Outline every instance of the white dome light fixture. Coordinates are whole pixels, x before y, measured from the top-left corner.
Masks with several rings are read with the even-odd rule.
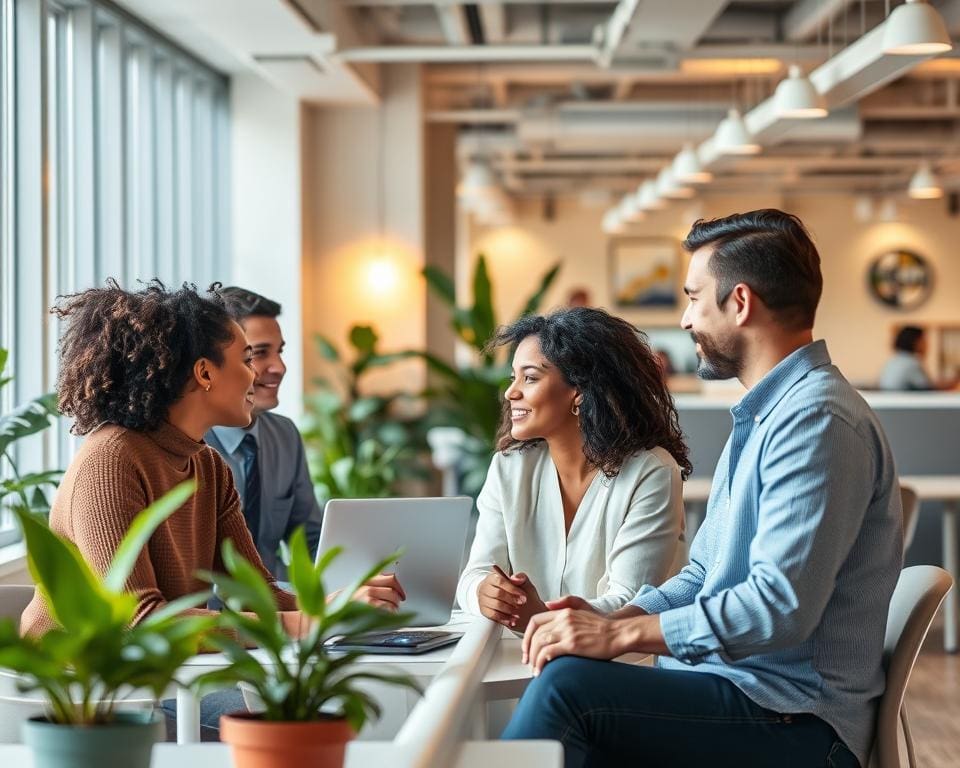
[[[661,199],[657,191],[655,182],[648,179],[641,184],[638,194],[638,203],[640,208],[645,211],[649,211],[660,210],[666,207],[666,202]]]
[[[656,186],[656,192],[661,198],[674,199],[687,199],[692,198],[695,194],[694,190],[688,187],[679,184],[674,175],[671,167],[667,166],[660,171],[657,177]]]
[[[623,223],[630,224],[639,222],[646,218],[644,211],[640,208],[636,195],[628,194],[621,201],[617,208],[617,211]]]
[[[943,197],[944,191],[929,162],[923,161],[911,179],[908,188],[908,194],[911,198],[923,200],[930,199],[938,199]]]
[[[939,13],[924,0],[908,0],[903,4],[894,8],[885,21],[883,36],[883,53],[893,55],[934,55],[952,50],[953,45],[943,19]]]
[[[752,155],[760,153],[761,147],[750,134],[738,110],[730,109],[727,117],[723,119],[718,126],[714,135],[714,148],[719,154],[734,155]]]
[[[626,230],[619,213],[618,207],[609,210],[604,214],[601,226],[602,230],[605,234],[612,235],[623,234]]]
[[[822,118],[828,114],[823,97],[814,87],[809,79],[796,64],[789,66],[788,76],[778,84],[774,96],[774,107],[777,117],[782,118],[809,119]]]
[[[706,184],[713,180],[713,174],[703,168],[696,151],[691,143],[687,143],[675,158],[672,167],[675,178],[681,184]]]
[[[468,166],[456,191],[457,196],[467,208],[472,208],[483,199],[492,196],[498,188],[495,176],[487,163],[480,161],[471,161]]]

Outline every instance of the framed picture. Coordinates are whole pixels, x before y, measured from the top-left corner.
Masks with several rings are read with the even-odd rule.
[[[675,309],[678,305],[679,271],[679,253],[677,241],[667,238],[625,238],[611,240],[609,255],[611,286],[611,292],[615,306],[622,308]]]

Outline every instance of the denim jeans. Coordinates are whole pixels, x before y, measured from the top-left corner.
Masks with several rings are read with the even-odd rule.
[[[241,692],[237,687],[213,692],[201,698],[200,705],[200,721],[201,741],[219,741],[220,715],[247,710]],[[161,701],[161,709],[165,717],[167,730],[167,741],[176,741],[176,699],[170,699]]]
[[[828,723],[810,714],[782,714],[759,707],[725,678],[705,673],[666,670],[572,657],[562,657],[549,663],[528,687],[502,737],[506,739],[551,739],[563,743],[566,768],[617,766],[716,768],[749,766],[857,768],[860,764]]]

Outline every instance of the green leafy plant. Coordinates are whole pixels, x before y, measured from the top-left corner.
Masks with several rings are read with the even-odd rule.
[[[17,685],[25,692],[41,689],[49,704],[51,721],[62,724],[110,724],[121,691],[143,687],[159,698],[175,678],[175,673],[188,658],[199,651],[202,641],[214,627],[213,617],[181,615],[183,611],[203,603],[209,594],[195,594],[175,600],[132,627],[138,599],[123,589],[137,559],[153,532],[195,492],[194,481],[182,483],[138,514],[118,548],[108,571],[102,578],[92,570],[73,543],[54,534],[41,519],[22,509],[15,510],[26,542],[28,567],[57,627],[38,637],[20,637],[17,625],[10,619],[0,621],[0,665],[23,676]]]
[[[12,450],[15,442],[47,429],[58,415],[56,394],[49,393],[24,404],[8,414],[0,416],[0,457],[7,462],[11,476],[0,482],[0,500],[7,508],[46,514],[50,510],[46,491],[57,486],[62,472],[58,470],[41,472],[20,473]],[[0,389],[11,383],[13,377],[3,376],[9,357],[8,350],[0,349]]]
[[[411,614],[393,614],[352,599],[357,589],[397,559],[398,552],[374,566],[351,586],[334,595],[328,595],[323,582],[324,571],[341,552],[341,547],[326,551],[315,564],[309,554],[303,528],[296,530],[283,554],[299,610],[309,619],[309,627],[300,639],[291,637],[283,626],[272,591],[257,570],[240,556],[229,540],[223,546],[223,560],[229,575],[210,573],[200,575],[215,585],[224,606],[218,625],[236,636],[219,633],[211,637],[211,643],[219,648],[230,661],[230,665],[198,677],[193,684],[200,690],[245,682],[254,689],[264,705],[263,719],[281,722],[303,722],[343,717],[358,732],[368,718],[380,716],[380,708],[370,695],[356,686],[362,681],[378,681],[420,690],[410,677],[358,668],[354,663],[360,652],[332,652],[325,643],[336,636],[355,637],[370,632],[397,628],[410,622]],[[267,654],[272,664],[263,665],[244,647],[244,642],[255,645]]]
[[[472,303],[467,306],[458,306],[453,279],[437,268],[429,266],[422,271],[429,287],[451,309],[451,324],[460,339],[475,350],[476,364],[459,369],[428,353],[421,353],[439,383],[425,393],[430,403],[426,426],[452,426],[461,429],[469,438],[461,468],[463,474],[461,484],[464,492],[475,495],[482,486],[493,451],[501,410],[502,394],[509,382],[510,366],[507,357],[509,350],[489,350],[485,347],[494,334],[499,324],[494,307],[494,290],[489,274],[485,257],[481,254],[477,261],[472,280]],[[538,285],[514,319],[538,312],[546,294],[559,272],[560,264],[555,264],[541,278]]]
[[[334,498],[369,498],[386,496],[393,490],[398,477],[423,473],[418,461],[418,451],[423,445],[415,419],[401,418],[392,412],[397,401],[408,396],[401,393],[382,395],[366,395],[361,392],[361,378],[368,371],[414,355],[407,352],[380,354],[377,349],[378,337],[372,326],[358,325],[350,329],[349,342],[353,352],[352,360],[345,359],[330,340],[320,335],[315,336],[319,354],[332,365],[337,380],[314,379],[319,390],[307,397],[307,426],[303,433],[315,488],[322,502]]]

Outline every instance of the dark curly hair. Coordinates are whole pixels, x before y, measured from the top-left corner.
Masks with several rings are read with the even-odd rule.
[[[219,284],[212,285],[206,297],[199,294],[195,285],[184,283],[180,290],[168,290],[158,279],[150,282],[137,292],[124,291],[113,278],[108,280],[106,286],[60,297],[51,312],[67,323],[59,342],[60,366],[57,386],[60,412],[74,419],[73,432],[83,435],[105,421],[136,430],[154,430],[165,419],[171,405],[180,398],[197,360],[204,357],[219,365],[223,363],[223,349],[232,339],[232,320],[217,292]]]
[[[542,353],[560,372],[568,384],[578,390],[582,397],[579,416],[586,459],[609,477],[616,475],[627,458],[640,450],[664,447],[679,464],[684,480],[691,474],[692,467],[681,431],[677,412],[663,379],[660,366],[643,333],[624,320],[597,308],[577,307],[557,311],[547,316],[525,316],[509,326],[500,328],[488,346],[492,349],[505,345],[515,346],[528,336],[538,337]],[[505,399],[497,439],[497,449],[504,452],[536,444],[540,440],[518,441],[511,436],[510,403]]]

